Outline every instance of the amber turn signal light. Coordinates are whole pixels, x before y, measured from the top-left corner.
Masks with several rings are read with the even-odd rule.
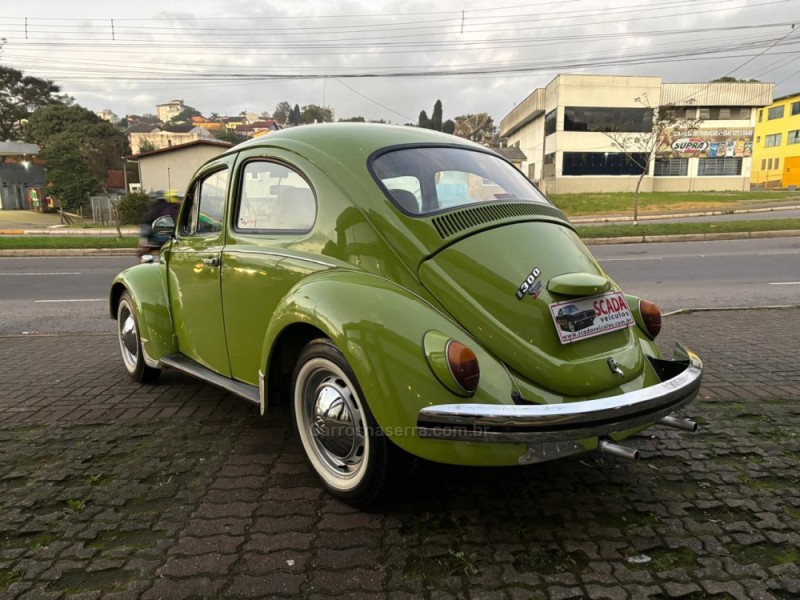
[[[477,357],[472,349],[457,341],[450,339],[446,351],[449,368],[454,379],[463,390],[471,394],[476,390],[479,382],[480,372]]]
[[[654,303],[650,301],[642,299],[639,304],[639,311],[646,329],[652,338],[654,338],[660,333],[661,327],[661,312],[658,306]]]

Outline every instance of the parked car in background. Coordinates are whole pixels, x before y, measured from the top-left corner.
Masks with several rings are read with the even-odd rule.
[[[157,262],[134,266],[117,276],[110,291],[110,313],[117,321],[122,362],[136,381],[153,382],[164,366],[181,370],[253,402],[263,415],[270,404],[288,403],[307,459],[329,492],[359,507],[376,500],[398,456],[405,454],[443,463],[488,466],[530,464],[594,450],[634,459],[638,453],[617,443],[656,423],[693,430],[692,422],[668,416],[694,399],[700,385],[703,364],[693,352],[678,346],[673,361],[662,358],[654,340],[660,329],[660,313],[654,303],[623,293],[599,266],[564,215],[512,165],[487,148],[453,136],[416,128],[363,124],[331,124],[290,128],[237,146],[202,166],[191,182],[177,221],[167,217],[155,221],[154,233],[170,235]]]

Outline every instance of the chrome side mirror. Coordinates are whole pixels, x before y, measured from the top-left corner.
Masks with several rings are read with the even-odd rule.
[[[170,216],[162,216],[155,220],[152,225],[153,233],[159,236],[168,236],[174,239],[175,235],[175,220]]]

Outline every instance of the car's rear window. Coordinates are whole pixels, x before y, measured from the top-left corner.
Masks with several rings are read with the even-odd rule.
[[[374,159],[371,166],[374,174],[386,188],[393,203],[408,214],[424,215],[462,206],[497,201],[519,201],[551,204],[541,193],[518,169],[496,156],[488,153],[460,148],[442,147],[421,147],[400,149],[387,152]]]

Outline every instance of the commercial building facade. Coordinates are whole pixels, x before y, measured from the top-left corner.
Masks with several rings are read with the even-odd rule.
[[[544,88],[537,89],[501,121],[500,133],[510,147],[518,147],[526,157],[520,169],[548,193],[621,192],[634,190],[645,166],[646,172],[639,191],[749,190],[756,112],[772,100],[773,83],[663,83],[660,77],[624,76],[559,75]]]
[[[754,158],[751,178],[751,182],[754,187],[773,189],[791,187],[800,188],[800,92],[775,99],[771,104],[759,110],[755,130]]]

